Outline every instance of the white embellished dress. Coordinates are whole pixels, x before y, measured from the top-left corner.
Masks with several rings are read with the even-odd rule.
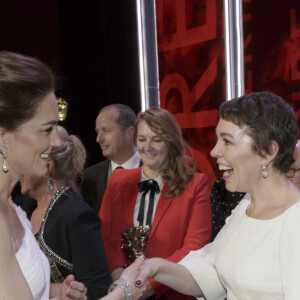
[[[196,251],[191,251],[180,263],[188,269],[204,294],[207,300],[223,300],[227,296],[227,300],[300,300],[300,202],[293,205],[280,215],[274,218],[266,220],[255,219],[247,216],[246,211],[251,201],[250,195],[246,194],[217,236],[215,241]]]
[[[46,257],[40,249],[38,245],[34,236],[31,231],[31,223],[27,218],[25,212],[19,207],[15,205],[15,209],[20,221],[24,228],[25,234],[21,245],[19,249],[16,254],[16,257],[20,267],[33,295],[34,300],[49,300],[50,276],[50,270],[48,261]]]

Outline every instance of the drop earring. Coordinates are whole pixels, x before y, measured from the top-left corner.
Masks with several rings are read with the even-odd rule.
[[[51,175],[49,173],[47,176],[47,189],[48,191],[52,191],[53,190],[52,179]]]
[[[7,156],[7,148],[6,144],[0,144],[0,151],[3,155],[3,163],[2,168],[3,172],[6,172],[4,173],[8,172],[8,168],[6,160]]]
[[[263,162],[262,167],[262,174],[263,178],[266,178],[268,175],[267,168],[265,164]]]

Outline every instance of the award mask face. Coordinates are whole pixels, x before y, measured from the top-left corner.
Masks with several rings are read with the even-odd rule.
[[[127,229],[123,231],[121,239],[121,248],[125,253],[128,259],[132,262],[139,256],[143,254],[146,258],[146,245],[148,241],[150,234],[150,230],[149,226],[145,225],[147,226],[142,226],[132,227]]]
[[[57,101],[59,109],[59,121],[64,121],[66,119],[67,115],[68,105],[67,101],[62,98],[58,98]]]

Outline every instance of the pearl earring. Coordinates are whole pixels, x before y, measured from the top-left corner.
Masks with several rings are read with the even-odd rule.
[[[263,163],[262,166],[262,174],[263,178],[266,178],[268,175],[266,164]]]
[[[0,151],[3,155],[3,163],[2,168],[3,172],[6,172],[4,173],[8,172],[8,168],[6,160],[7,156],[7,148],[6,144],[0,144]]]

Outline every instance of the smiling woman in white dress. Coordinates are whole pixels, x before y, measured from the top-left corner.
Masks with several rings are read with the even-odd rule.
[[[9,52],[0,51],[0,156],[1,160],[0,181],[0,299],[49,299],[50,270],[47,259],[40,250],[31,232],[30,224],[23,211],[12,203],[10,195],[15,185],[25,173],[37,176],[44,176],[47,171],[48,156],[52,147],[60,144],[56,129],[56,125],[58,121],[58,108],[54,91],[54,78],[49,68],[38,60],[33,58]],[[69,299],[85,299],[85,286],[75,281],[71,274],[63,284],[58,299],[65,299],[66,291],[69,295]]]
[[[233,300],[253,299],[258,300],[294,300],[299,299],[300,291],[299,279],[300,275],[300,193],[293,183],[289,181],[285,175],[293,161],[293,152],[297,142],[298,130],[296,119],[292,108],[280,97],[268,92],[261,92],[248,95],[223,103],[219,110],[220,118],[216,131],[217,142],[210,154],[217,159],[220,170],[224,170],[223,178],[226,182],[226,188],[232,192],[246,192],[246,195],[236,208],[212,243],[197,251],[191,251],[178,265],[158,258],[147,260],[139,277],[138,284],[144,283],[146,277],[150,277],[183,293],[212,300],[224,299]]]

